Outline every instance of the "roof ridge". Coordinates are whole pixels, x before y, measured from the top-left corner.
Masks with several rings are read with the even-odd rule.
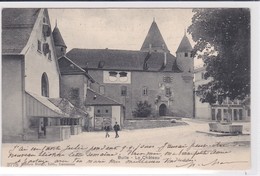
[[[105,50],[110,51],[120,51],[135,52],[140,52],[147,53],[148,51],[133,50],[119,49],[101,49],[103,48],[98,49],[84,48],[73,48],[69,51],[68,52],[68,53],[72,51],[73,50],[95,50],[100,51],[98,50],[107,51]]]
[[[79,66],[70,59],[65,55],[60,57],[59,56],[58,60],[62,58],[63,57],[73,64],[77,67],[82,71],[85,73],[87,72]]]
[[[87,89],[88,89],[97,94],[101,96],[109,99],[110,100],[115,102],[116,103],[120,104],[121,106],[121,103],[116,101],[116,100],[113,99],[107,96],[103,95],[88,87]]]

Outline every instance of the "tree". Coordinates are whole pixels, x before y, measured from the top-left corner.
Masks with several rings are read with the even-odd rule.
[[[136,105],[136,107],[134,111],[133,112],[134,117],[148,117],[150,116],[152,111],[151,104],[150,105],[147,101],[141,102],[143,101],[139,101]]]
[[[201,101],[204,102],[214,103],[217,101],[221,102],[228,96],[231,100],[238,99],[242,100],[246,97],[250,96],[250,10],[245,8],[234,8],[232,9],[193,9],[194,15],[192,19],[192,25],[188,27],[188,32],[191,34],[193,39],[196,43],[193,51],[196,56],[202,58],[205,64],[206,69],[205,78],[211,77],[213,79],[209,83],[198,87],[196,94],[201,97]]]

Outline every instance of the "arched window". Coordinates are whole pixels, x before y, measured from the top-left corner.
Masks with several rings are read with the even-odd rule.
[[[48,78],[46,73],[43,73],[41,80],[41,86],[42,96],[47,97],[49,97],[49,87]]]

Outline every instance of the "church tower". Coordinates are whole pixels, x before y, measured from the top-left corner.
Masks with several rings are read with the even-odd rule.
[[[140,50],[142,51],[151,52],[166,52],[168,53],[169,51],[165,42],[155,21],[155,19],[154,19],[151,25],[147,35]]]
[[[187,36],[186,37],[186,32],[184,32],[184,35],[176,52],[176,54],[177,60],[176,60],[178,68],[182,71],[185,72],[193,72],[193,60],[192,51],[192,47]]]
[[[57,58],[58,58],[65,55],[66,53],[67,46],[66,45],[59,30],[57,26],[57,21],[54,29],[52,33],[54,41],[55,48],[56,50]]]

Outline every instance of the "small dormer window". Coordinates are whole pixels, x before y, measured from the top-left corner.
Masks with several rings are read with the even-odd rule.
[[[188,53],[185,53],[184,56],[187,57],[188,57]]]
[[[43,23],[46,23],[46,19],[47,18],[43,17]]]
[[[100,61],[98,65],[98,68],[103,68],[105,64],[105,62],[104,61]]]

